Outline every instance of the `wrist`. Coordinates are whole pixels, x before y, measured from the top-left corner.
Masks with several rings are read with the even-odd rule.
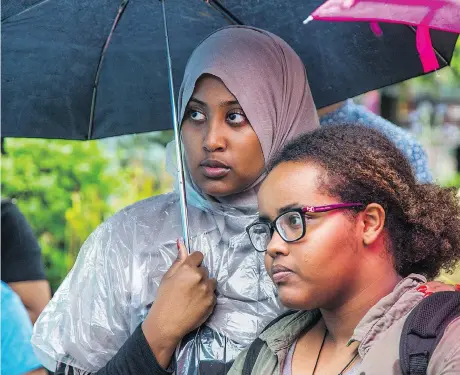
[[[141,327],[145,338],[151,350],[157,361],[160,366],[166,369],[169,365],[176,349],[180,342],[183,337],[179,337],[175,334],[169,333],[164,328],[157,327],[153,324],[147,320],[143,322]]]

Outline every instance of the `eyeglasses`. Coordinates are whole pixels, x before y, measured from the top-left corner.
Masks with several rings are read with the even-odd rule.
[[[279,215],[276,219],[271,222],[267,220],[259,220],[249,225],[246,229],[251,242],[257,252],[265,252],[272,238],[275,229],[285,242],[289,243],[297,241],[304,237],[306,230],[306,226],[305,213],[317,213],[326,212],[338,209],[346,209],[364,206],[360,203],[339,203],[330,205],[318,206],[307,206],[296,209],[292,209]]]

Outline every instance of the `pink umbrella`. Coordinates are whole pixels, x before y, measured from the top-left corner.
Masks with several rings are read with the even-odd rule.
[[[377,22],[396,23],[416,27],[416,45],[420,56],[424,71],[429,72],[439,68],[439,64],[431,42],[430,29],[435,29],[460,34],[460,0],[329,0],[313,12],[303,23],[307,23],[312,20],[335,21],[367,21],[371,23],[371,28],[377,36],[383,34]]]

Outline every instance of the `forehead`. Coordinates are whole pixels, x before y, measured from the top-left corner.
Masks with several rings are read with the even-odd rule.
[[[271,171],[263,183],[258,193],[259,210],[261,214],[271,217],[277,216],[279,209],[290,204],[309,205],[313,206],[328,203],[328,196],[321,193],[318,189],[318,181],[324,175],[324,170],[320,167],[312,163],[294,162],[285,162],[280,164]]]
[[[234,95],[230,92],[223,82],[219,78],[209,74],[205,74],[200,77],[197,81],[193,93],[193,97],[207,103],[215,101],[233,101],[237,100]]]

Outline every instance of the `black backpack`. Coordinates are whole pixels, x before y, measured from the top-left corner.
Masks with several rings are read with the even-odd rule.
[[[426,375],[427,370],[430,358],[442,337],[447,326],[455,319],[460,317],[460,292],[437,292],[423,299],[410,313],[406,320],[401,334],[400,347],[400,361],[403,375]],[[243,367],[242,375],[251,375],[255,362],[265,342],[258,338],[250,345],[247,353]],[[264,331],[283,318],[296,312],[297,311],[288,311],[271,322],[264,330]]]
[[[401,334],[400,349],[400,360],[402,371],[404,375],[426,375],[429,361],[435,349],[442,337],[447,326],[455,319],[460,317],[460,292],[437,292],[430,296],[423,299],[411,312],[406,320]]]

